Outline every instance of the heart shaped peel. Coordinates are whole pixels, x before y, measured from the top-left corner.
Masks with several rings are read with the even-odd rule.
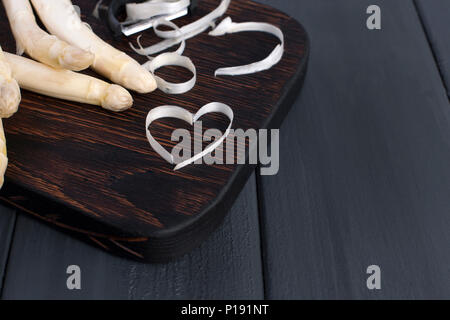
[[[156,141],[150,132],[150,125],[156,120],[164,118],[173,118],[183,120],[192,125],[199,119],[206,114],[211,113],[221,113],[225,115],[229,118],[230,122],[224,134],[218,139],[212,143],[201,152],[188,159],[177,164],[174,170],[179,170],[189,165],[202,158],[213,151],[220,146],[229,134],[231,129],[234,118],[233,110],[227,105],[219,102],[212,102],[199,109],[197,113],[193,114],[185,109],[177,106],[166,105],[154,108],[148,114],[146,120],[146,136],[152,148],[164,159],[171,164],[175,164],[174,157]]]

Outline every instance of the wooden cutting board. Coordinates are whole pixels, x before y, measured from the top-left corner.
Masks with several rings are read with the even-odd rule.
[[[210,37],[205,33],[188,41],[185,54],[193,60],[198,72],[198,82],[193,90],[184,95],[172,96],[159,91],[144,95],[133,93],[135,102],[133,108],[123,113],[112,113],[97,107],[55,99],[24,91],[20,111],[13,117],[4,121],[7,138],[9,165],[5,184],[0,194],[1,201],[43,220],[68,233],[111,252],[140,260],[161,262],[175,258],[198,246],[221,222],[254,169],[255,165],[192,165],[174,173],[173,167],[152,150],[145,137],[145,117],[152,108],[165,104],[178,105],[194,113],[202,106],[213,101],[223,102],[231,106],[235,114],[233,128],[248,129],[278,128],[300,90],[306,70],[309,44],[306,32],[299,23],[287,15],[267,6],[246,0],[233,0],[227,13],[235,22],[254,21],[268,22],[281,27],[286,37],[285,54],[281,62],[270,70],[256,74],[236,77],[214,77],[214,70],[220,67],[241,65],[257,61],[266,57],[279,41],[269,34],[251,32],[221,37]],[[83,20],[88,22],[96,33],[116,47],[128,53],[142,63],[147,59],[133,53],[127,39],[113,40],[104,24],[90,15],[97,1],[79,0],[73,2],[81,7]],[[162,145],[170,149],[178,143],[171,141],[171,133],[178,128],[193,129],[180,121],[162,120],[152,124],[151,133]],[[15,52],[15,45],[4,10],[0,9],[1,28],[0,43],[6,52]],[[219,0],[202,0],[195,15],[177,20],[177,24],[182,25],[199,18],[217,7]],[[192,76],[183,69],[168,67],[158,73],[168,80],[183,82]],[[203,129],[214,128],[224,131],[228,124],[226,117],[215,114],[203,118]],[[151,30],[144,33],[144,46],[159,41]]]

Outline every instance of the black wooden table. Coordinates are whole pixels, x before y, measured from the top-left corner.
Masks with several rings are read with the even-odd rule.
[[[279,175],[271,177],[252,176],[220,229],[200,247],[171,264],[142,264],[114,257],[68,237],[24,215],[2,207],[0,214],[0,283],[2,299],[30,298],[95,299],[220,299],[299,298],[304,299],[339,298],[450,298],[450,105],[449,101],[450,75],[450,2],[446,0],[313,0],[262,0],[289,13],[301,21],[310,34],[312,47],[309,70],[302,93],[281,129],[281,159]],[[378,4],[382,12],[382,29],[370,31],[366,28],[367,6]],[[68,265],[80,265],[82,272],[82,290],[69,291],[66,286]],[[366,288],[367,266],[380,265],[382,276],[382,290],[371,291]]]

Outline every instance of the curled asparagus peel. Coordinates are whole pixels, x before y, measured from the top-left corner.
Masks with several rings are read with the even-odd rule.
[[[96,78],[64,69],[55,69],[38,62],[13,54],[5,53],[5,57],[11,68],[13,77],[17,80],[21,88],[45,95],[66,100],[84,103],[101,106],[105,109],[118,112],[126,110],[132,106],[133,100],[129,92],[120,86],[116,85],[112,85]]]
[[[16,112],[17,112],[21,97],[19,86],[17,82],[12,77],[11,70],[9,65],[6,60],[6,59],[4,54],[0,46],[0,118],[7,118],[11,116]]]
[[[74,8],[71,0],[32,0],[33,5],[44,24],[50,33],[67,42],[84,50],[92,52],[95,56],[93,65],[92,66],[95,71],[108,78],[115,83],[119,84],[131,90],[141,93],[148,93],[154,91],[157,85],[153,75],[136,61],[129,56],[113,47],[101,39],[85,24],[81,20]]]
[[[11,28],[17,44],[17,54],[21,55],[24,51],[33,58],[39,61],[55,68],[62,68],[76,71],[80,71],[88,68],[94,62],[94,55],[89,52],[68,44],[68,43],[60,40],[55,36],[51,36],[37,25],[29,0],[3,0],[4,5],[9,19]]]
[[[4,181],[4,176],[7,168],[8,162],[6,144],[6,140],[4,132],[2,120],[0,118],[0,189],[3,185]]]

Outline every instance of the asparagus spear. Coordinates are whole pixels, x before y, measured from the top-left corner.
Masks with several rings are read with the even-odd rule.
[[[7,118],[13,115],[18,109],[19,104],[21,99],[20,90],[18,85],[16,81],[12,78],[11,71],[10,67],[6,60],[6,59],[4,54],[0,46],[0,118]]]
[[[4,181],[4,176],[7,168],[8,162],[6,144],[6,140],[4,132],[2,120],[0,118],[0,190],[3,185]]]
[[[13,79],[10,67],[6,60],[6,59],[4,54],[0,46],[0,118],[1,118],[9,117],[17,111],[21,99],[20,90],[16,80]],[[6,144],[6,140],[4,132],[2,120],[0,119],[0,189],[3,185],[4,177],[8,163]]]
[[[3,0],[4,5],[9,19],[12,31],[17,43],[17,52],[21,55],[24,51],[33,58],[39,61],[55,68],[62,68],[77,71],[83,70],[91,66],[94,60],[94,55],[87,51],[78,48],[58,39],[56,36],[51,36],[37,25],[32,8],[28,0]]]
[[[5,53],[6,60],[9,64],[12,71],[12,75],[17,81],[21,88],[45,95],[72,101],[102,106],[105,109],[113,111],[124,111],[132,106],[133,100],[129,92],[120,86],[116,85],[112,85],[106,82],[90,76],[63,69],[55,69],[41,63],[13,54]]]

